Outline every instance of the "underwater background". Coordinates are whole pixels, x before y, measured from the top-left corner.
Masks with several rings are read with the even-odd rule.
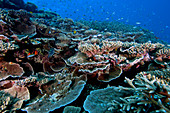
[[[96,21],[94,20],[101,21],[117,21],[137,26],[140,26],[149,30],[153,32],[156,36],[157,37],[169,43],[170,43],[170,16],[169,12],[170,10],[170,6],[169,8],[170,1],[166,0],[114,0],[23,0],[26,2],[30,2],[35,3],[38,7],[38,9],[48,10],[49,11],[53,11],[64,17],[72,18],[74,20],[89,20]]]

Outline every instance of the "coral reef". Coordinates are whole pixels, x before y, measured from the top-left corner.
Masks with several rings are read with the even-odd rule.
[[[0,8],[5,8],[18,10],[19,9],[24,9],[28,11],[37,12],[37,10],[38,10],[36,5],[32,3],[28,2],[26,3],[25,4],[23,0],[1,0],[0,3]]]
[[[156,112],[169,112],[169,77],[170,53],[169,46],[161,43],[146,42],[141,40],[142,43],[138,43],[138,39],[146,36],[146,32],[137,30],[128,30],[131,28],[124,27],[112,31],[91,29],[87,26],[81,23],[68,18],[63,19],[56,13],[48,11],[38,11],[37,13],[29,12],[19,8],[21,10],[0,9],[0,75],[0,112],[10,112],[25,111],[29,113],[50,112],[68,112],[68,109],[78,113],[80,112],[87,111],[93,113],[97,112],[101,113],[106,112],[125,112]],[[27,8],[36,7],[30,3],[27,3]],[[112,85],[109,87],[106,85]],[[82,104],[84,101],[84,107]]]
[[[141,32],[145,35],[142,35],[135,40],[136,42],[141,43],[145,42],[150,41],[154,43],[158,42],[162,43],[166,43],[165,44],[167,43],[163,41],[156,38],[156,36],[152,32],[147,29],[140,27],[135,26],[123,23],[124,22],[112,21],[91,21],[82,20],[78,21],[80,22],[87,26],[96,30],[107,32],[112,35],[112,34],[116,36],[116,37],[121,36],[123,36],[123,34],[130,33],[139,32],[139,33]]]

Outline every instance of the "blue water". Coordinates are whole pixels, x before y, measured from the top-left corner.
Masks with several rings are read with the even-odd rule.
[[[169,14],[170,9],[169,4],[170,4],[170,0],[23,0],[26,2],[28,1],[34,3],[38,6],[39,9],[54,11],[63,17],[68,17],[73,19],[74,20],[93,20],[106,21],[104,20],[111,21],[120,21],[129,24],[137,26],[141,26],[153,32],[156,36],[165,41],[169,43],[170,43],[170,12]]]

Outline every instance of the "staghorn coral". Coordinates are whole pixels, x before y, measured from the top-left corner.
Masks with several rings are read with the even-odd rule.
[[[170,75],[170,68],[165,68],[167,69],[163,69],[151,71],[141,72],[141,74],[148,75],[146,74],[151,74],[155,76],[156,78],[160,78],[165,80],[165,81],[169,82],[170,78],[169,79]]]
[[[87,56],[91,58],[92,57],[93,59],[95,55],[108,55],[112,54],[122,56],[126,58],[124,60],[127,62],[122,64],[119,61],[120,66],[124,68],[124,70],[129,70],[129,68],[130,68],[136,64],[142,64],[143,66],[144,62],[152,61],[151,60],[151,54],[153,57],[153,51],[158,51],[163,48],[165,48],[163,44],[157,43],[153,44],[149,42],[141,44],[137,43],[130,42],[132,43],[126,42],[125,43],[118,41],[114,41],[102,40],[102,43],[96,44],[97,43],[92,44],[91,41],[89,44],[89,41],[84,41],[79,44],[78,48],[81,52],[86,54]]]
[[[132,67],[136,65],[137,65],[136,69],[137,68],[139,67],[137,66],[144,65],[144,63],[150,61],[150,59],[149,54],[145,54],[147,55],[144,55],[140,57],[136,57],[130,60],[126,60],[126,63],[120,63],[119,65],[123,70],[127,71]]]
[[[158,50],[156,53],[156,57],[154,61],[158,64],[160,64],[165,65],[170,64],[170,48],[165,48]]]
[[[147,53],[145,52],[150,52],[158,49],[162,49],[164,46],[163,44],[157,43],[153,44],[155,43],[149,43],[149,42],[141,44],[132,42],[128,43],[130,42],[124,42],[124,43],[120,41],[116,41],[102,40],[102,42],[98,44],[92,44],[92,43],[88,41],[84,41],[79,44],[78,49],[83,53],[88,54],[86,55],[90,57],[96,54],[107,54],[113,51],[113,50],[118,51],[116,50],[120,49],[120,52],[123,54],[124,53],[129,55],[125,55],[128,57],[134,57],[139,56],[145,54]]]
[[[169,80],[167,77],[163,77],[161,76],[168,75],[169,75],[169,69],[165,69],[167,70],[159,71],[154,71],[142,72],[136,75],[135,78],[131,79],[125,77],[125,81],[132,87],[126,87],[120,86],[116,87],[114,86],[96,90],[90,92],[90,94],[86,99],[83,106],[85,110],[89,112],[89,113],[93,113],[102,112],[100,113],[107,112],[112,112],[114,113],[119,112],[123,112],[123,113],[127,112],[131,113],[132,112],[138,112],[136,113],[143,112],[169,112],[169,101],[170,103],[169,97],[170,99],[169,90]]]
[[[1,96],[0,101],[0,112],[8,112],[12,110],[10,109],[17,109],[14,107],[9,107],[16,103],[19,99],[13,97],[9,94],[4,92],[5,91],[0,91],[0,98]]]
[[[78,47],[79,50],[83,53],[84,53],[89,57],[91,57],[97,54],[98,55],[103,53],[104,52],[100,51],[100,49],[99,45],[93,44],[95,45],[91,44],[86,44],[88,43],[82,44],[80,43]]]
[[[123,112],[127,111],[134,112],[170,112],[169,104],[169,100],[170,96],[169,93],[170,89],[169,84],[169,80],[165,79],[161,77],[157,77],[154,75],[149,73],[141,72],[134,77],[136,78],[130,79],[125,77],[126,82],[133,88],[123,87],[119,86],[120,90],[127,90],[125,91],[133,90],[134,92],[135,93],[131,96],[128,96],[120,99],[119,101],[113,100],[113,102],[112,103],[108,103],[112,105],[113,106],[108,109],[110,110],[119,109],[119,111]],[[169,70],[170,69],[166,70],[169,71]]]
[[[19,48],[19,46],[11,42],[5,42],[2,40],[0,40],[0,51],[5,51],[2,53],[5,53],[9,50],[14,50]]]
[[[16,109],[20,109],[24,101],[26,101],[30,99],[30,94],[28,88],[23,86],[20,86],[16,84],[15,85],[15,81],[5,80],[6,81],[1,81],[0,84],[0,91],[1,101],[0,99],[1,104],[0,109],[1,107],[0,111],[3,112],[1,111],[6,112],[15,111]]]
[[[93,43],[95,44],[90,43],[87,41],[88,42],[83,42],[79,44],[78,49],[83,53],[84,53],[89,57],[91,57],[95,55],[100,55],[104,53],[106,54],[115,49],[116,50],[121,47],[123,43],[119,41],[118,42],[114,41],[103,40],[102,42],[102,46],[98,45],[100,44]]]
[[[9,94],[13,97],[19,100],[14,104],[13,105],[14,109],[13,107],[13,110],[18,109],[20,109],[23,103],[23,101],[29,100],[30,99],[30,95],[29,91],[27,87],[20,86],[16,86],[14,85],[10,88],[2,90],[4,91],[4,92]]]
[[[115,77],[111,77],[113,75],[110,75],[112,69],[114,70],[118,64],[118,68],[120,68],[120,70],[127,71],[131,69],[132,67],[136,66],[135,68],[145,65],[146,62],[149,62],[153,60],[153,57],[150,55],[153,55],[152,51],[158,51],[163,48],[164,48],[164,45],[159,43],[157,43],[153,44],[149,42],[141,44],[130,42],[132,43],[127,42],[115,41],[102,40],[102,42],[96,43],[92,44],[94,43],[90,40],[86,40],[88,41],[81,41],[83,42],[79,43],[78,48],[81,53],[78,53],[77,56],[73,57],[72,57],[68,60],[72,63],[71,64],[77,63],[76,64],[80,65],[79,70],[79,72],[94,74],[97,73],[98,77],[104,78],[106,77],[106,79],[108,75],[106,75],[104,74],[109,74],[109,78],[113,78],[109,80],[109,81],[120,76],[121,72],[117,76],[117,74],[115,74],[116,76]],[[101,76],[102,73],[104,75],[106,76],[102,76]],[[99,66],[100,63],[104,63],[100,65]],[[106,81],[108,80],[104,80],[102,81]],[[105,66],[102,65],[105,64]],[[85,54],[86,56],[83,55]],[[99,67],[102,66],[104,67]],[[109,71],[110,69],[110,73]]]

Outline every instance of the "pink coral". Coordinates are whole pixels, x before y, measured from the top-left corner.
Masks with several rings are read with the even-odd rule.
[[[5,89],[4,90],[5,93],[9,93],[12,97],[19,99],[16,103],[13,104],[14,109],[16,109],[21,108],[21,107],[23,103],[23,101],[29,100],[30,98],[30,94],[28,88],[27,88],[23,86],[17,86],[13,85],[11,88]]]

